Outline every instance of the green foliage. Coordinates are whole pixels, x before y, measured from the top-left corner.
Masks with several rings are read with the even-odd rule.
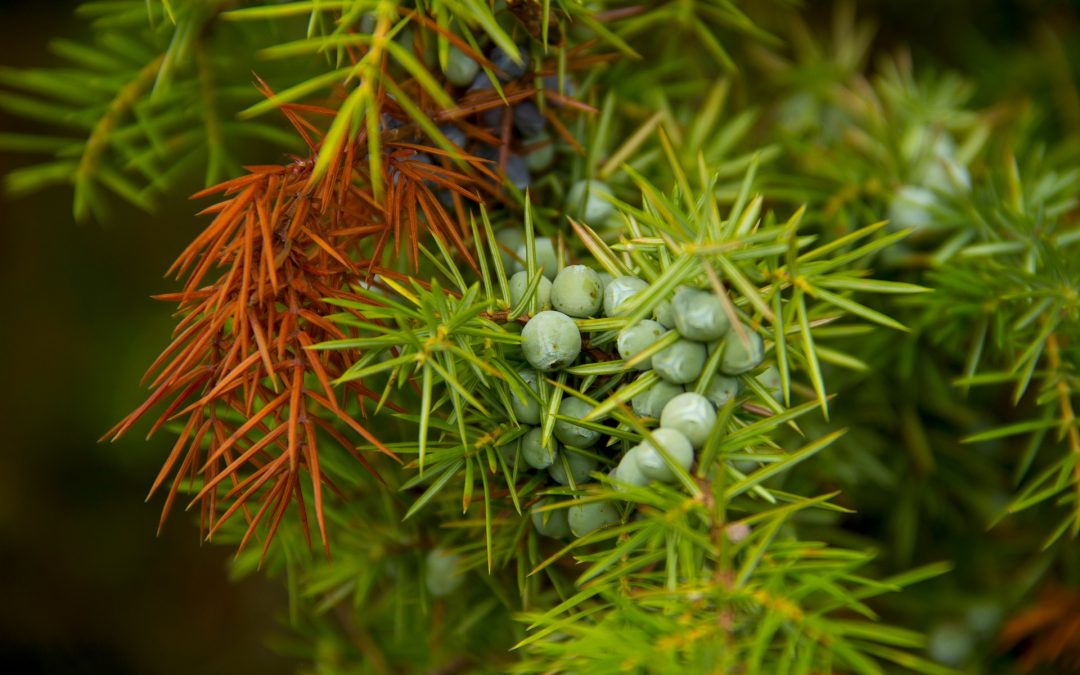
[[[1078,383],[1075,369],[1080,354],[1070,336],[1078,334],[1080,268],[1075,244],[1080,233],[1064,216],[1075,208],[1079,174],[1074,170],[1058,171],[1036,152],[1022,168],[1011,162],[982,188],[986,192],[975,199],[973,218],[982,227],[945,265],[928,276],[941,293],[926,308],[928,321],[941,320],[947,312],[953,322],[961,320],[967,329],[943,331],[938,340],[956,353],[966,353],[964,372],[955,383],[962,387],[985,385],[1010,387],[1012,403],[1018,404],[1035,384],[1033,418],[969,436],[968,442],[985,441],[1033,432],[1014,476],[1026,484],[1007,510],[1012,514],[1053,498],[1070,513],[1059,527],[1055,528],[1046,542],[1047,546],[1069,529],[1074,536],[1080,529],[1080,509],[1075,496],[1080,487],[1080,439],[1073,409]],[[1036,453],[1043,448],[1057,450],[1058,457],[1037,476],[1028,477]]]
[[[364,388],[376,405],[353,410],[402,463],[376,456],[368,474],[350,459],[373,456],[378,444],[318,450],[327,499],[318,480],[294,486],[299,507],[270,526],[248,530],[239,518],[216,526],[219,543],[245,543],[253,530],[274,544],[241,551],[235,572],[281,574],[290,590],[292,635],[277,645],[314,663],[317,672],[763,672],[952,673],[951,667],[987,668],[996,618],[966,629],[982,653],[950,656],[936,627],[971,607],[1010,612],[1047,580],[1076,581],[1075,538],[1080,531],[1080,376],[1080,233],[1077,228],[1080,144],[1073,117],[1044,96],[998,101],[991,86],[933,67],[904,49],[884,50],[862,8],[843,2],[827,17],[780,2],[365,1],[100,3],[84,5],[96,43],[55,43],[69,67],[1,74],[0,107],[63,128],[68,136],[0,135],[4,147],[47,153],[51,159],[7,177],[16,192],[72,181],[76,216],[104,212],[107,191],[148,210],[199,172],[209,185],[237,174],[253,139],[297,149],[283,122],[293,122],[311,155],[290,165],[305,174],[310,195],[342,199],[351,189],[382,210],[367,223],[341,205],[345,229],[381,231],[384,239],[329,253],[358,274],[323,300],[337,312],[313,318],[339,339],[304,346],[303,353],[353,359],[334,384]],[[620,458],[657,428],[630,407],[658,378],[635,368],[680,339],[673,331],[625,361],[615,348],[618,332],[654,315],[682,285],[714,292],[733,328],[724,340],[761,336],[766,362],[736,377],[740,386],[688,470],[666,457],[674,483],[629,486],[610,475]],[[541,237],[549,238],[560,264],[583,263],[613,277],[636,275],[648,285],[610,316],[575,319],[584,356],[566,369],[539,374],[536,394],[522,378],[521,328],[537,311]],[[556,158],[519,186],[509,180],[473,208],[445,189],[451,164],[472,176],[483,152],[509,179],[508,156],[525,155],[533,139],[518,139],[510,118],[484,119],[522,101],[537,103]],[[574,397],[592,409],[578,424],[605,435],[599,446],[561,452],[566,486],[528,469],[518,445],[530,428],[515,415],[514,397],[539,404],[541,442],[552,440],[562,401]],[[457,218],[421,237],[433,212],[404,204],[396,182],[421,151],[442,170],[409,178],[440,191]],[[544,537],[533,517],[606,503],[619,521],[579,537]],[[495,92],[490,101],[443,76],[453,54],[473,58]],[[444,598],[426,558],[442,550],[466,582]],[[687,391],[705,393],[720,374],[726,342],[716,345]],[[1066,45],[1055,41],[1049,62],[1067,71],[1056,100],[1078,100]],[[308,521],[327,522],[333,561],[312,555]],[[239,489],[192,478],[181,489],[225,501]],[[389,253],[390,230],[400,252],[402,216],[409,213],[414,257]],[[528,288],[512,303],[511,267],[524,269]],[[586,482],[573,476],[569,456],[596,463]],[[330,386],[310,374],[292,378],[297,391]],[[265,404],[226,411],[239,426]],[[587,178],[598,210],[577,203]],[[524,256],[499,237],[509,231],[524,243]],[[506,77],[507,64],[528,65],[523,78]],[[448,125],[465,134],[464,147],[449,138]]]
[[[818,203],[844,223],[877,216],[891,217],[893,226],[909,224],[918,234],[881,260],[898,274],[931,287],[936,292],[897,305],[893,311],[906,312],[935,351],[963,361],[962,371],[950,377],[961,395],[973,386],[1010,385],[1012,404],[1019,404],[1034,381],[1035,418],[969,436],[973,443],[1035,431],[1016,469],[1016,481],[1023,479],[1043,443],[1064,449],[1055,465],[1030,482],[1008,509],[1010,513],[1059,496],[1063,505],[1075,503],[1075,496],[1060,493],[1077,483],[1072,471],[1079,457],[1072,403],[1076,395],[1071,334],[1075,334],[1079,274],[1072,249],[1078,236],[1073,216],[1077,183],[1075,140],[1069,139],[1048,151],[1028,113],[1021,108],[978,111],[970,106],[972,86],[954,74],[917,77],[906,59],[884,60],[871,87],[847,66],[866,41],[851,27],[838,29],[833,81],[790,93],[779,114],[798,120],[787,150],[815,182],[800,177],[793,192],[802,200]],[[832,61],[817,47],[798,69],[826,71],[812,59]],[[1070,527],[1076,534],[1076,506],[1064,524],[1053,532],[1054,539]],[[843,135],[814,132],[830,125]],[[796,66],[776,70],[786,78]]]
[[[7,149],[48,153],[50,160],[7,175],[7,188],[19,194],[58,183],[71,183],[75,189],[74,212],[79,220],[94,214],[105,219],[109,193],[150,212],[163,194],[191,187],[190,175],[203,173],[208,186],[240,172],[237,152],[257,142],[295,150],[295,139],[276,125],[236,120],[236,112],[260,98],[243,57],[266,46],[274,36],[217,21],[222,3],[205,1],[178,3],[132,0],[125,2],[90,2],[77,10],[93,29],[94,41],[88,45],[58,38],[50,47],[65,65],[46,69],[0,71],[0,83],[10,90],[0,93],[0,107],[9,112],[57,127],[55,136],[2,135],[0,145]]]
[[[725,669],[744,662],[771,673],[778,667],[806,673],[832,665],[861,672],[882,672],[878,661],[899,662],[922,672],[945,672],[900,649],[921,646],[918,636],[872,623],[875,615],[861,600],[900,585],[870,583],[855,574],[872,556],[797,540],[798,522],[804,510],[840,510],[827,495],[808,498],[771,488],[796,466],[828,448],[843,432],[807,439],[788,452],[774,442],[776,431],[827,404],[821,362],[853,365],[824,346],[833,337],[859,329],[851,319],[894,323],[851,298],[853,292],[907,292],[923,290],[851,274],[849,264],[887,246],[896,237],[880,237],[880,224],[823,245],[800,233],[801,210],[781,224],[768,214],[759,227],[761,197],[750,198],[751,181],[725,219],[713,194],[667,196],[641,178],[642,206],[619,203],[626,232],[610,246],[586,226],[577,226],[600,266],[615,274],[635,271],[652,284],[614,318],[577,320],[593,348],[605,349],[618,329],[650,314],[667,290],[708,279],[736,288],[732,309],[749,325],[767,324],[787,400],[803,372],[814,385],[798,387],[816,399],[786,409],[750,375],[742,376],[748,393],[722,410],[722,433],[714,433],[703,449],[695,470],[670,489],[655,485],[617,493],[598,485],[546,488],[538,476],[529,476],[514,443],[524,430],[515,422],[510,397],[524,394],[516,317],[525,307],[510,307],[498,250],[477,248],[477,260],[488,258],[479,280],[470,284],[448,251],[424,252],[444,281],[405,287],[386,279],[387,292],[358,289],[358,301],[338,301],[364,315],[342,314],[331,318],[360,332],[357,337],[324,344],[322,348],[367,348],[366,355],[344,377],[384,383],[383,399],[412,401],[398,419],[416,426],[417,443],[402,443],[394,450],[417,458],[407,466],[403,488],[416,494],[403,515],[408,522],[463,510],[466,559],[519,594],[528,610],[518,618],[530,626],[519,645],[529,656],[514,668],[525,672],[570,669],[592,672],[642,668],[654,673]],[[617,426],[599,426],[613,443],[594,452],[601,478],[613,464],[610,457],[650,433],[626,403],[643,387],[618,359],[575,366],[547,378],[540,390],[541,410],[555,411],[562,396],[580,397],[596,407],[586,420],[613,417]],[[545,494],[553,500],[530,510],[544,512],[601,499],[628,504],[632,517],[613,529],[597,531],[549,554],[529,523],[529,505]],[[641,632],[642,653],[610,649],[618,626]],[[719,366],[719,350],[694,386],[703,392]],[[549,435],[556,416],[547,412],[542,430]],[[576,572],[561,562],[569,555],[578,563]],[[870,622],[842,618],[854,610]],[[508,591],[506,611],[519,606]],[[408,394],[419,381],[419,401]]]
[[[972,101],[995,93],[953,73],[919,72],[905,52],[881,58],[871,75],[864,75],[869,28],[840,11],[830,37],[809,39],[810,31],[798,29],[795,58],[762,58],[783,97],[774,111],[786,129],[785,158],[799,167],[798,172],[779,172],[764,179],[828,216],[825,226],[849,229],[866,219],[891,218],[890,226],[910,225],[916,233],[874,261],[891,279],[928,286],[935,292],[873,305],[911,326],[911,337],[901,341],[873,337],[844,347],[870,367],[838,385],[850,403],[840,421],[860,426],[821,466],[882,530],[896,566],[943,557],[953,558],[964,573],[937,585],[936,593],[947,592],[956,604],[996,608],[999,617],[1033,586],[1070,569],[1067,540],[1076,535],[1076,379],[1076,291],[1080,276],[1075,264],[1076,137],[1062,134],[1044,102],[1019,97],[979,108]],[[1075,95],[1076,84],[1058,79],[1057,101]],[[1021,586],[1006,590],[999,584],[1018,575]],[[1016,513],[1031,510],[1031,517],[1020,521]],[[994,83],[1005,90],[1015,85],[1008,81]],[[914,621],[924,613],[907,608]]]

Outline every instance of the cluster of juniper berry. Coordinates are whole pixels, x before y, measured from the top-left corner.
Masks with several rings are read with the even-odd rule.
[[[645,486],[652,482],[675,483],[674,465],[687,472],[717,423],[717,409],[739,394],[739,376],[760,366],[764,356],[764,343],[759,334],[744,324],[734,325],[722,298],[713,291],[683,286],[657,306],[651,318],[635,322],[619,330],[614,346],[627,371],[653,371],[658,381],[630,401],[633,411],[640,417],[659,421],[659,427],[646,434],[644,441],[626,451],[610,475],[617,487]],[[582,337],[577,321],[601,317],[625,317],[627,303],[650,288],[648,282],[636,276],[614,277],[581,264],[559,267],[553,240],[538,236],[533,246],[534,277],[524,269],[525,243],[517,244],[516,256],[506,256],[507,267],[518,270],[509,279],[510,302],[516,307],[529,300],[536,309],[521,331],[521,357],[527,366],[517,373],[529,389],[511,399],[515,419],[528,429],[516,442],[503,446],[504,458],[546,472],[555,483],[580,487],[598,467],[594,447],[603,446],[599,420],[584,421],[595,408],[584,399],[563,393],[552,432],[546,438],[543,427],[544,405],[540,387],[546,373],[560,371],[590,356],[582,350]],[[583,535],[619,521],[621,515],[610,501],[589,501],[569,508],[533,512],[534,525],[541,534],[556,538]],[[598,196],[608,190],[600,181],[582,181],[568,196],[573,201],[588,189],[583,211],[604,218],[610,203]],[[703,377],[707,358],[719,348],[719,366],[699,392],[686,389]],[[511,250],[523,236],[517,232],[504,230],[497,235],[502,245]],[[678,337],[660,350],[653,346],[673,330]]]

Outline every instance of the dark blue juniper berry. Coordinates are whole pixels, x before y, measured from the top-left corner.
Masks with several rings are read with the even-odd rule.
[[[513,185],[520,190],[525,190],[531,183],[531,174],[525,160],[522,156],[515,154],[508,155],[505,170],[505,174],[508,181]]]
[[[473,80],[470,86],[468,87],[467,92],[481,91],[483,90],[494,89],[494,84],[486,72],[481,71]]]
[[[460,148],[464,148],[467,142],[467,137],[464,131],[455,125],[446,124],[439,127],[439,129],[448,140]]]
[[[544,132],[546,125],[546,120],[536,104],[531,101],[524,101],[513,108],[513,123],[517,130],[526,138],[537,136]]]
[[[519,52],[522,62],[520,63],[515,62],[505,51],[498,47],[494,47],[489,55],[489,59],[495,65],[497,69],[505,73],[506,79],[500,78],[501,81],[506,81],[518,79],[525,75],[529,68],[531,62],[529,56],[523,46],[519,46]]]

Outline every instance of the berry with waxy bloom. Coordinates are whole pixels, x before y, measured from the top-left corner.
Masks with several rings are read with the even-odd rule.
[[[511,228],[499,229],[495,234],[495,240],[499,247],[499,253],[503,268],[505,273],[511,274],[516,270],[521,269],[516,257],[518,250],[524,243],[524,233],[518,228]]]
[[[736,378],[728,377],[716,372],[708,384],[705,392],[705,396],[712,404],[718,408],[723,407],[729,401],[739,394],[740,386],[740,381]]]
[[[675,384],[685,384],[693,381],[700,375],[706,359],[706,349],[703,344],[683,339],[660,351],[652,357],[652,365],[655,372],[663,379]]]
[[[546,511],[538,511],[534,509],[530,515],[535,529],[543,536],[560,539],[570,535],[570,529],[568,521],[567,509],[557,509]],[[537,507],[546,506],[553,502],[549,499],[544,499],[537,503]]]
[[[521,445],[521,439],[517,438],[511,442],[496,446],[497,451],[509,467],[512,468],[516,465]]]
[[[517,421],[525,424],[536,425],[541,423],[541,407],[538,399],[527,395],[523,398],[511,390],[511,405]],[[535,371],[524,370],[517,373],[533,392],[538,392],[538,377]]]
[[[641,473],[637,460],[637,454],[639,446],[635,446],[623,456],[613,473],[612,478],[616,483],[616,489],[620,491],[624,491],[630,486],[642,487],[647,485],[651,480]],[[620,483],[626,485],[618,485]]]
[[[565,96],[573,96],[575,92],[575,83],[568,77],[563,78],[562,86],[560,88],[558,75],[550,75],[542,78],[542,85],[545,90],[550,90],[551,92]],[[557,106],[562,105],[558,103],[553,104]]]
[[[729,375],[739,375],[759,366],[764,357],[764,351],[763,340],[759,334],[744,326],[742,331],[732,330],[726,339],[720,367],[723,372]]]
[[[569,421],[560,419],[555,422],[554,429],[554,435],[564,444],[580,448],[587,448],[593,446],[599,441],[601,434],[597,431],[589,429]],[[571,419],[582,419],[593,410],[593,406],[577,398],[566,396],[560,401],[559,415]]]
[[[508,182],[520,190],[524,190],[531,184],[531,174],[524,158],[517,154],[510,154],[507,159],[505,167],[505,175]]]
[[[664,300],[655,307],[654,312],[654,316],[655,320],[669,329],[675,328],[674,308],[670,301]]]
[[[460,557],[456,554],[441,548],[437,548],[430,551],[425,560],[425,582],[428,590],[433,596],[440,597],[448,595],[459,588],[463,583],[465,578],[460,567]]]
[[[512,306],[517,306],[524,296],[529,284],[529,278],[528,273],[523,270],[514,274],[510,279],[508,285],[510,296],[510,301]],[[545,277],[541,276],[535,291],[535,295],[538,308],[542,310],[550,307],[550,298],[552,282]]]
[[[632,407],[636,414],[644,417],[659,418],[665,405],[674,397],[684,392],[684,386],[660,380],[644,392],[634,397],[631,402]]]
[[[464,86],[472,84],[480,69],[479,64],[455,46],[451,45],[447,57],[447,61],[444,71],[448,81],[457,86]]]
[[[535,262],[536,267],[542,269],[542,273],[549,279],[554,279],[558,272],[558,257],[555,250],[554,242],[549,237],[538,237],[534,239]],[[527,259],[526,244],[522,243],[518,247],[516,252],[519,260],[517,270],[526,269]]]
[[[648,283],[638,277],[630,276],[621,276],[611,281],[604,289],[603,303],[605,316],[614,316],[620,307],[638,293],[648,289]]]
[[[542,445],[542,430],[538,427],[533,427],[520,440],[522,457],[529,466],[539,470],[547,468],[553,464],[557,456],[559,445],[555,439],[550,439],[547,446]]]
[[[693,462],[694,454],[690,441],[679,431],[662,427],[652,432],[652,441],[648,440],[643,441],[637,448],[635,459],[638,467],[643,476],[661,482],[670,483],[676,481],[676,476],[655,445],[658,445],[666,451],[673,461],[685,470],[689,470]]]
[[[662,325],[657,322],[649,320],[643,320],[635,324],[623,329],[619,333],[616,341],[618,353],[622,359],[627,360],[648,348],[658,340],[666,331]],[[648,357],[635,365],[636,369],[644,371],[652,368],[652,358]]]
[[[602,284],[597,272],[584,265],[572,265],[561,270],[553,282],[551,293],[551,301],[554,308],[570,316],[585,318],[593,316],[598,313],[602,300]]]
[[[532,171],[541,171],[550,167],[554,161],[556,153],[556,147],[549,134],[545,133],[541,133],[524,140],[525,158],[526,166]]]
[[[471,92],[494,89],[494,84],[490,77],[486,73],[481,71],[476,76],[468,88],[467,93]]]
[[[728,331],[729,321],[720,298],[710,291],[685,288],[678,291],[673,301],[673,316],[676,329],[683,337],[697,341],[706,342],[719,339]]]
[[[615,506],[608,502],[589,502],[584,504],[571,506],[568,510],[568,520],[570,528],[575,536],[581,537],[601,528],[616,524],[620,521],[620,515]]]
[[[569,477],[573,478],[574,485],[580,485],[589,479],[591,472],[596,469],[597,463],[592,457],[574,452],[563,451],[555,461],[548,469],[549,474],[553,480],[561,485],[570,485]],[[570,473],[568,478],[565,464],[569,465]]]
[[[439,127],[440,132],[452,143],[460,148],[464,148],[467,142],[467,137],[464,131],[452,124],[447,124]]]
[[[518,53],[521,60],[520,62],[515,61],[508,53],[501,48],[496,46],[492,50],[489,56],[490,61],[500,70],[504,72],[506,76],[509,80],[517,79],[525,75],[529,68],[531,63],[528,53],[519,47]]]
[[[899,189],[889,202],[889,227],[895,229],[910,228],[916,230],[924,230],[932,228],[938,224],[939,216],[937,212],[941,207],[941,200],[935,192],[927,188],[916,185],[905,185]]]
[[[572,363],[581,351],[581,339],[580,332],[572,319],[563,313],[549,310],[539,312],[531,318],[522,330],[522,351],[527,361],[537,370],[548,371],[560,369]]]
[[[782,400],[783,397],[782,384],[778,369],[775,365],[771,365],[754,378],[765,387],[775,399]]]
[[[567,193],[566,204],[567,211],[575,217],[584,219],[586,223],[601,223],[607,220],[615,211],[614,206],[601,195],[612,196],[611,189],[604,182],[594,179],[587,179],[576,182]]]
[[[660,420],[661,427],[673,429],[680,432],[690,441],[693,448],[700,449],[710,434],[717,420],[717,415],[712,405],[707,398],[699,394],[691,392],[687,392],[674,397],[663,409]]]
[[[546,125],[546,121],[536,104],[530,101],[525,101],[520,103],[513,108],[513,124],[522,135],[523,137],[527,138],[536,136],[544,132]]]

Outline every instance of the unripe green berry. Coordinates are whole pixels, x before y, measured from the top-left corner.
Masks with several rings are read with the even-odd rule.
[[[929,163],[921,184],[944,190],[948,193],[953,194],[961,193],[971,189],[971,178],[970,173],[966,167],[958,161],[955,155],[955,145],[949,139],[942,148],[942,143],[936,143],[933,158]],[[942,141],[948,138],[943,136]]]
[[[728,330],[729,320],[723,306],[721,299],[712,292],[686,288],[676,293],[673,304],[675,327],[683,337],[697,341],[706,342],[718,339]]]
[[[564,538],[570,535],[570,529],[568,521],[567,509],[557,509],[549,511],[532,511],[531,516],[534,527],[541,535],[558,539]],[[552,502],[548,499],[543,499],[536,506],[546,506]]]
[[[642,487],[648,485],[649,479],[641,473],[637,460],[637,454],[639,446],[635,446],[623,456],[615,470],[612,477],[616,484],[616,489],[620,491],[625,491],[630,486]]]
[[[473,82],[474,79],[479,71],[479,64],[455,46],[451,45],[447,57],[447,62],[444,71],[448,81],[457,86],[466,86]]]
[[[635,324],[623,329],[619,333],[617,339],[617,348],[621,358],[627,360],[654,344],[666,331],[662,325],[657,322],[649,320],[643,320]],[[652,356],[640,362],[635,366],[637,370],[645,371],[652,368]]]
[[[654,445],[652,441],[646,440],[638,446],[635,458],[638,468],[644,477],[666,483],[674,482],[677,478],[666,461]],[[674,429],[661,427],[652,432],[653,441],[665,450],[674,462],[687,471],[692,466],[694,455],[692,445],[685,435]]]
[[[671,383],[678,384],[685,384],[694,380],[700,375],[707,356],[705,345],[687,340],[679,340],[652,357],[652,366],[657,375]]]
[[[673,398],[683,392],[684,388],[680,385],[670,383],[664,380],[660,380],[647,390],[632,399],[632,407],[636,414],[644,417],[659,418],[665,405]]]
[[[623,276],[615,279],[604,288],[603,301],[604,313],[608,316],[613,316],[623,304],[637,294],[649,288],[647,282],[637,277],[631,276]]]
[[[917,231],[929,229],[937,226],[941,216],[937,213],[941,207],[941,200],[935,192],[927,188],[914,185],[905,185],[897,191],[890,201],[889,208],[889,229],[898,229],[911,228]]]
[[[568,510],[568,520],[571,531],[576,537],[582,537],[601,528],[616,524],[620,521],[620,515],[615,506],[608,502],[590,502],[585,504],[571,506]]]
[[[562,443],[579,448],[587,448],[593,446],[600,438],[600,432],[580,426],[574,423],[559,419],[554,424],[554,434]],[[558,415],[573,419],[581,419],[593,410],[592,406],[578,398],[570,397],[564,397],[560,403]]]
[[[702,447],[710,434],[717,420],[717,415],[711,403],[702,395],[691,392],[686,392],[675,397],[664,407],[660,420],[662,428],[669,428],[681,432],[690,442],[693,448],[698,449]]]
[[[958,621],[949,620],[938,624],[931,630],[927,638],[927,653],[936,662],[959,669],[972,658],[976,648],[976,641],[969,628]]]
[[[603,291],[605,292],[608,286],[615,278],[608,272],[601,271],[597,273],[600,279]]]
[[[527,271],[521,271],[514,274],[510,279],[508,284],[511,303],[512,306],[517,306],[527,290],[529,283],[529,277]],[[550,299],[552,282],[545,277],[541,276],[535,292],[538,309],[542,310],[550,307]]]
[[[526,148],[532,148],[525,156],[526,165],[529,170],[539,172],[549,167],[555,159],[556,147],[550,136],[546,133],[542,133],[529,138],[524,141]]]
[[[527,361],[537,370],[546,371],[557,370],[570,364],[577,358],[581,348],[581,338],[580,333],[573,319],[560,312],[552,311],[541,311],[532,317],[522,330],[522,351]]]
[[[572,265],[561,270],[554,280],[551,291],[551,301],[555,309],[573,317],[586,318],[597,314],[601,305],[603,292],[600,278],[595,271],[584,265]]]
[[[729,375],[736,375],[744,373],[760,365],[764,356],[764,350],[763,341],[759,334],[744,327],[741,337],[740,331],[732,330],[726,340],[720,366],[721,371]]]
[[[436,548],[429,552],[425,561],[425,583],[432,596],[441,597],[448,595],[460,587],[465,579],[460,568],[460,556],[444,549]]]
[[[901,150],[907,160],[915,163],[912,177],[918,184],[951,193],[969,190],[971,186],[970,172],[957,158],[956,142],[948,132],[936,133],[923,126],[903,140]]]
[[[739,393],[740,383],[738,379],[724,376],[716,372],[705,391],[705,395],[713,405],[718,408],[722,407]]]
[[[512,251],[515,255],[524,242],[524,234],[520,228],[503,228],[495,233],[495,240],[500,246],[499,252],[504,271],[505,273],[510,274],[515,270],[520,268],[518,261],[511,253]]]
[[[580,485],[589,479],[591,472],[596,469],[597,463],[593,458],[576,452],[563,451],[555,461],[548,469],[550,477],[561,485],[569,485],[570,481],[567,475],[564,460],[570,465],[570,475],[573,479],[574,486]]]
[[[518,395],[511,390],[511,403],[514,414],[518,422],[533,425],[540,424],[541,416],[541,407],[538,399],[527,395],[523,398]],[[538,377],[535,371],[524,370],[517,373],[531,390],[538,393]]]
[[[756,376],[756,380],[762,384],[767,389],[768,389],[773,397],[778,400],[782,400],[782,385],[779,371],[775,365],[771,365],[764,371]]]
[[[568,212],[577,218],[582,219],[587,223],[601,223],[614,213],[616,208],[601,195],[612,196],[612,192],[605,182],[593,179],[577,181],[567,193],[566,206]]]
[[[547,447],[542,446],[542,429],[535,427],[527,432],[521,439],[521,453],[525,462],[535,469],[542,470],[552,465],[556,459],[559,448],[558,442],[554,439],[550,439]]]
[[[555,278],[558,272],[558,258],[553,240],[547,237],[538,237],[534,239],[535,264],[537,268],[542,270],[542,274],[550,280]],[[518,271],[527,269],[527,244],[523,243],[517,247],[517,255],[520,260],[517,267]]]
[[[674,308],[670,301],[665,300],[655,307],[654,312],[655,320],[669,329],[675,328]]]
[[[514,467],[521,444],[521,439],[518,438],[513,441],[496,447],[498,452],[506,463],[511,469]]]

